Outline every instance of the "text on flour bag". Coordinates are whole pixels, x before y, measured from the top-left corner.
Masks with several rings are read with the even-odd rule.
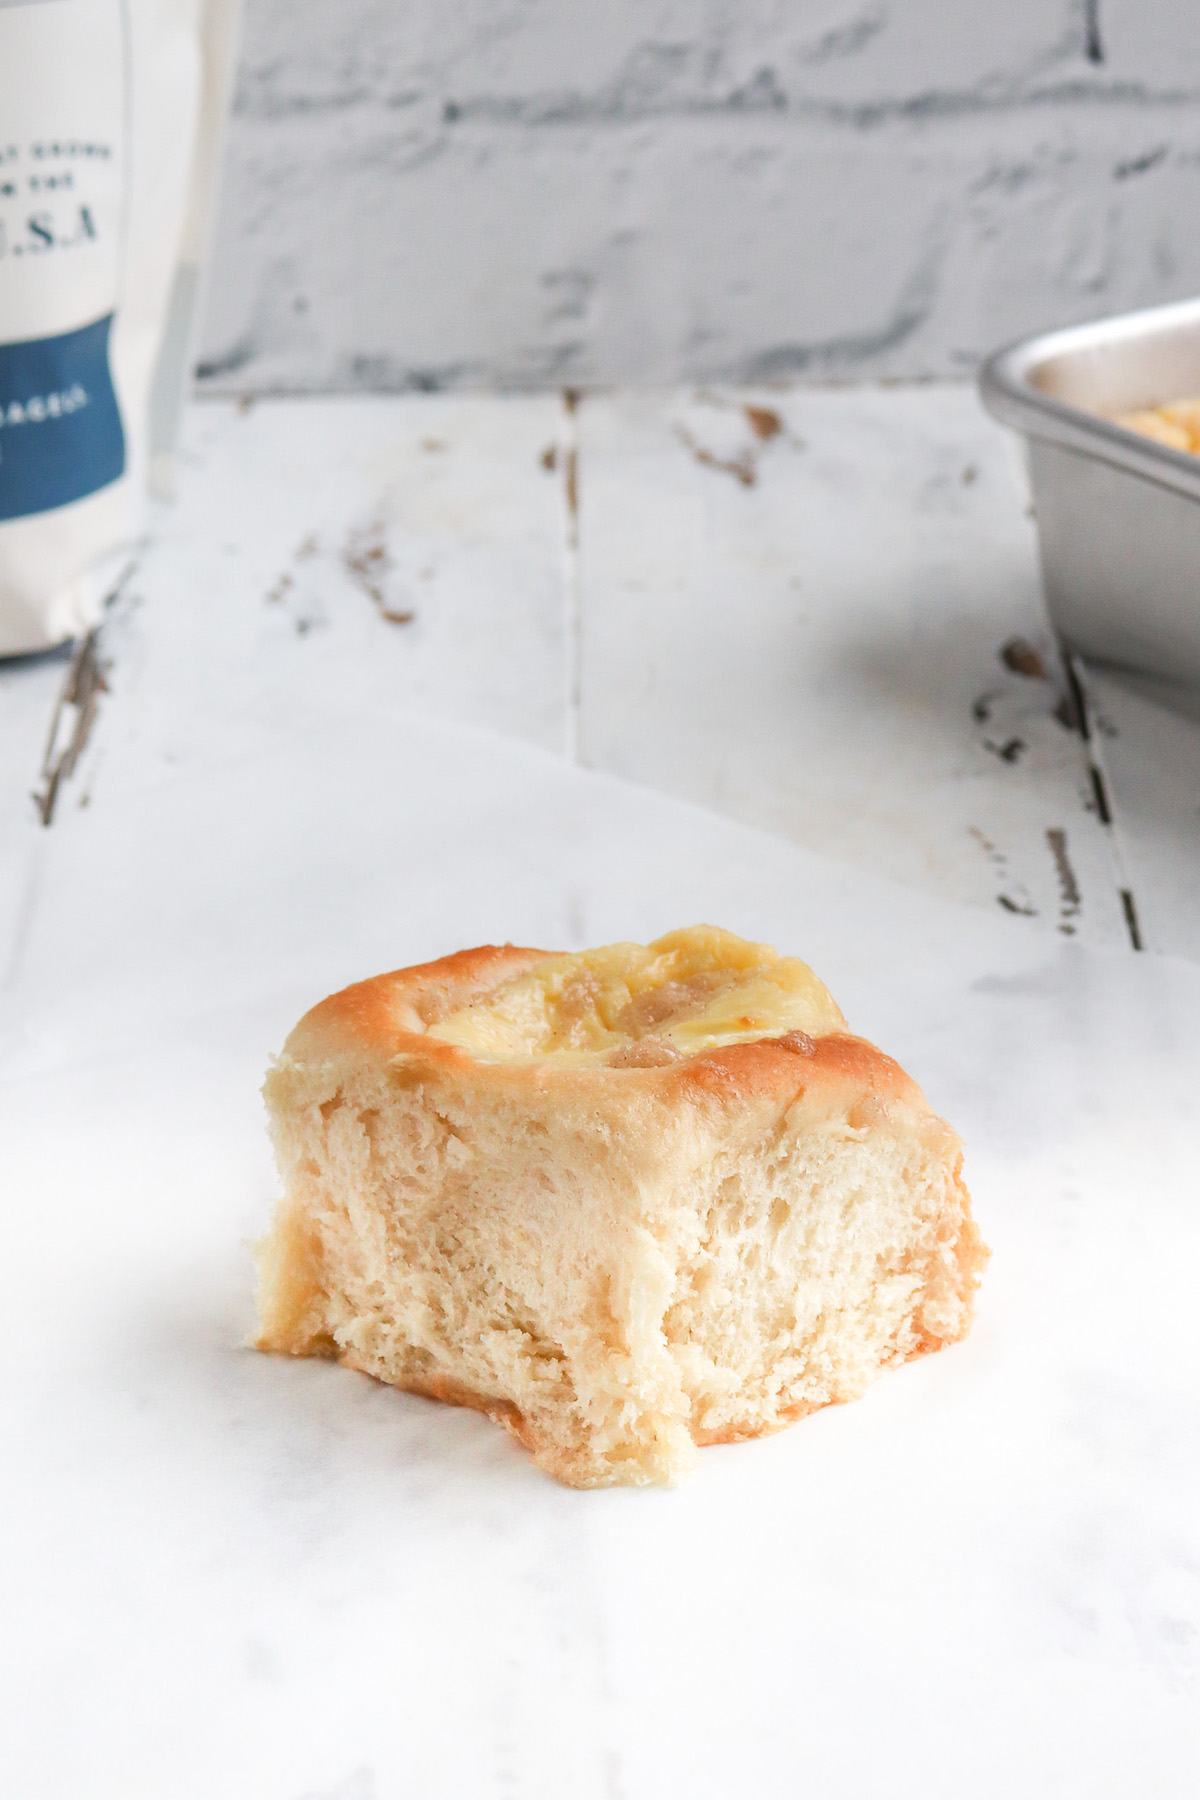
[[[167,448],[161,424],[176,418],[197,291],[199,253],[211,206],[216,143],[233,44],[233,0],[0,0],[0,655],[41,648],[88,630],[140,530],[148,476],[155,453]]]

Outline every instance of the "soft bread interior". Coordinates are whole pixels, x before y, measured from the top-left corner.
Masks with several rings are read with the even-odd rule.
[[[924,1130],[913,1120],[879,1120],[869,1128],[845,1116],[791,1120],[772,1141],[717,1156],[701,1177],[695,1204],[673,1214],[669,1232],[673,1278],[662,1325],[689,1401],[688,1428],[698,1444],[771,1432],[821,1405],[858,1398],[881,1369],[961,1337],[970,1323],[976,1262],[983,1251],[969,1215],[956,1149],[948,1133]]]
[[[683,1397],[660,1332],[664,1297],[646,1302],[647,1251],[656,1256],[622,1201],[654,1178],[652,1161],[629,1147],[613,1146],[606,1195],[598,1184],[596,1138],[577,1120],[562,1120],[553,1140],[546,1113],[496,1092],[487,1107],[417,1081],[378,1081],[361,1070],[329,1071],[304,1100],[305,1075],[280,1066],[270,1079],[276,1149],[289,1191],[260,1257],[261,1347],[301,1354],[328,1354],[392,1384],[488,1410],[526,1442],[545,1466],[574,1485],[667,1479],[691,1458]]]
[[[260,1257],[261,1347],[299,1354],[328,1354],[393,1384],[489,1410],[528,1445],[542,1465],[572,1485],[664,1481],[686,1469],[697,1444],[771,1432],[817,1406],[858,1396],[879,1369],[963,1335],[985,1253],[970,1217],[956,1138],[888,1059],[845,1034],[840,1012],[804,964],[705,928],[640,945],[543,959],[458,1006],[421,1001],[433,1059],[411,1047],[390,1058],[364,1043],[283,1055],[265,1088],[286,1195]],[[764,1029],[773,1029],[768,1078],[751,1070]]]

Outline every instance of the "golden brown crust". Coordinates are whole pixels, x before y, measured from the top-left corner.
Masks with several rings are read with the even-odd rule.
[[[426,1375],[413,1374],[387,1384],[403,1391],[448,1404],[483,1413],[497,1423],[502,1423],[522,1442],[527,1442],[528,1432],[521,1412],[513,1403],[498,1396],[485,1395],[454,1379],[440,1374],[431,1373]],[[373,1369],[348,1351],[339,1358],[342,1365],[378,1379]]]
[[[669,1062],[629,1066],[561,1064],[549,1059],[520,1063],[481,1060],[459,1046],[428,1036],[424,1027],[559,953],[508,944],[479,946],[426,963],[376,976],[333,994],[305,1015],[287,1040],[284,1053],[298,1061],[323,1060],[353,1052],[375,1061],[405,1058],[425,1063],[431,1072],[455,1072],[517,1090],[563,1085],[578,1093],[596,1084],[609,1093],[616,1083],[639,1082],[666,1101],[706,1101],[718,1105],[820,1093],[832,1098],[849,1091],[876,1096],[882,1107],[894,1101],[923,1106],[921,1091],[897,1063],[866,1040],[840,1030],[816,1037],[797,1031],[705,1049]]]
[[[697,1427],[692,1428],[693,1441],[700,1447],[748,1441],[764,1436],[777,1434],[807,1416],[828,1406],[843,1403],[841,1396],[834,1396],[828,1399],[799,1403],[780,1410],[772,1419],[745,1425],[734,1424],[715,1430],[707,1430]]]
[[[480,1413],[499,1425],[543,1466],[568,1486],[586,1487],[598,1484],[596,1472],[588,1469],[587,1459],[575,1459],[551,1437],[537,1430],[514,1403],[499,1396],[485,1394],[449,1377],[434,1373],[421,1375],[413,1373],[396,1380],[388,1379],[385,1384],[403,1392]],[[337,1358],[342,1366],[382,1381],[376,1370],[355,1356],[352,1351]]]
[[[920,1090],[899,1065],[867,1040],[840,1031],[807,1040],[812,1050],[796,1050],[785,1038],[771,1037],[734,1043],[694,1054],[681,1064],[657,1072],[662,1078],[673,1079],[698,1093],[733,1093],[742,1101],[759,1093],[766,1097],[792,1087],[798,1097],[812,1087],[875,1094],[883,1101],[896,1100],[921,1104]]]
[[[479,998],[504,981],[529,970],[555,953],[507,944],[478,946],[423,964],[388,972],[354,984],[324,999],[301,1019],[287,1040],[284,1053],[298,1058],[334,1054],[356,1044],[387,1055],[422,1052],[443,1063],[463,1060],[456,1048],[427,1037],[423,1028],[435,1017]]]
[[[991,1251],[984,1241],[970,1210],[970,1197],[962,1177],[962,1151],[956,1158],[951,1184],[955,1203],[945,1207],[938,1229],[938,1243],[951,1249],[957,1273],[955,1288],[964,1305],[960,1328],[955,1332],[937,1335],[927,1330],[920,1330],[914,1345],[905,1357],[906,1362],[940,1350],[964,1338],[970,1330],[974,1313],[974,1296],[991,1257]]]

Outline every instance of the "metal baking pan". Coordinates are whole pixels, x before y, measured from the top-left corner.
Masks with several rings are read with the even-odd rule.
[[[987,361],[978,383],[986,410],[1025,436],[1047,604],[1053,624],[1068,645],[1105,662],[1200,688],[1200,456],[1168,448],[1116,424],[1110,415],[1200,395],[1200,300],[1193,300],[1048,333],[1007,348]]]

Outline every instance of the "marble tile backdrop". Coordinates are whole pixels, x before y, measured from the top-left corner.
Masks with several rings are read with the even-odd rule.
[[[998,342],[1043,326],[1182,295],[1200,289],[1200,12],[1183,0],[659,0],[249,0],[201,359],[203,384],[223,390],[404,389],[710,379],[909,377],[963,373]]]

